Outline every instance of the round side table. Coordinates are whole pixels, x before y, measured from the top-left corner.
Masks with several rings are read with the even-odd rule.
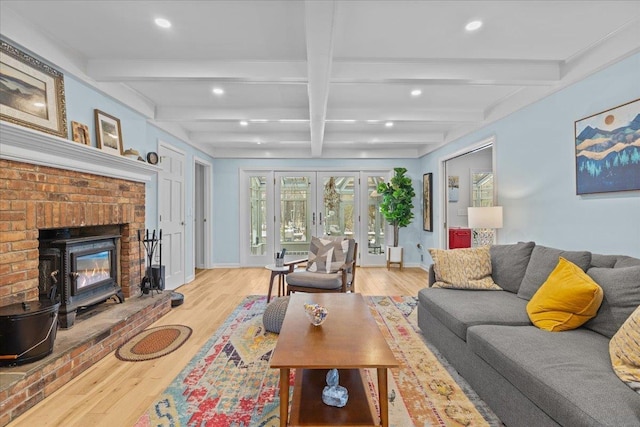
[[[274,264],[269,264],[264,267],[271,271],[271,275],[270,280],[268,291],[267,303],[269,303],[271,297],[273,284],[274,284],[274,279],[277,275],[278,279],[278,296],[281,296],[285,294],[285,289],[284,282],[285,284],[284,276],[290,272],[290,266],[286,266],[278,267]]]

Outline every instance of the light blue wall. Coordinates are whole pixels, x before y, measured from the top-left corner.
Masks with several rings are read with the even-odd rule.
[[[214,164],[214,229],[213,234],[214,242],[214,263],[218,265],[237,265],[240,261],[240,252],[239,230],[240,226],[239,173],[240,169],[263,168],[270,168],[278,170],[307,168],[311,170],[332,168],[343,169],[348,168],[355,170],[376,168],[386,170],[391,170],[395,167],[404,167],[408,169],[407,175],[412,179],[414,188],[417,196],[414,200],[414,221],[408,227],[400,229],[400,245],[405,247],[405,263],[410,264],[419,263],[420,258],[416,245],[419,241],[422,228],[421,200],[422,176],[419,159],[293,159],[289,160],[281,159],[215,159]]]
[[[159,141],[170,144],[185,153],[185,204],[186,208],[185,229],[185,264],[187,280],[193,275],[192,267],[194,258],[192,241],[193,231],[193,214],[192,210],[194,191],[194,156],[213,164],[213,158],[187,144],[183,141],[149,123],[146,117],[116,101],[70,75],[65,74],[65,95],[67,107],[67,117],[69,125],[69,138],[71,138],[71,121],[76,121],[88,125],[91,137],[91,145],[96,147],[94,108],[118,118],[121,122],[124,149],[132,148],[137,150],[144,158],[149,151],[158,152]],[[146,228],[153,229],[158,229],[158,186],[157,175],[151,181],[146,183],[145,204],[145,216]]]
[[[533,241],[539,244],[570,250],[589,250],[596,253],[623,254],[640,257],[640,191],[576,196],[575,180],[574,121],[628,102],[640,98],[640,54],[636,54],[517,112],[422,158],[421,165],[423,172],[434,172],[434,224],[441,224],[439,194],[442,186],[438,172],[439,162],[448,155],[489,137],[496,136],[497,204],[504,206],[504,228],[498,232],[498,243]],[[426,248],[437,247],[440,238],[438,226],[433,233],[423,232],[422,241]]]

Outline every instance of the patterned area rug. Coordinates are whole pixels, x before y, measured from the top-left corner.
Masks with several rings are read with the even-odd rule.
[[[278,335],[265,331],[262,322],[262,314],[266,306],[266,296],[250,296],[243,301],[164,392],[138,420],[136,427],[160,426],[279,426],[279,370],[269,368],[269,363]],[[417,300],[413,297],[365,297],[372,314],[402,367],[390,370],[389,385],[389,417],[391,426],[399,427],[416,426],[502,426],[501,422],[454,371],[448,368],[444,359],[428,348],[418,329],[416,311]],[[365,377],[376,403],[377,399],[375,370],[366,370]]]
[[[125,361],[143,361],[158,358],[174,351],[182,345],[190,336],[192,332],[191,328],[183,325],[166,325],[147,329],[139,333],[118,348],[115,354],[118,359]]]

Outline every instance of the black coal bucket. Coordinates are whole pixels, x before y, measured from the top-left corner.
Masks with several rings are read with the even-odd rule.
[[[0,366],[13,365],[18,365],[35,361],[45,357],[52,352],[57,330],[58,311],[60,304],[46,300],[37,301],[14,304],[0,308]]]

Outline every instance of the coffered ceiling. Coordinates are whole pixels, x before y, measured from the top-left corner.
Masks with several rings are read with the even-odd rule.
[[[358,158],[419,157],[640,50],[640,1],[81,1],[1,1],[1,34],[19,43],[29,44],[30,49],[145,114],[149,120],[215,157]],[[475,19],[483,22],[477,31],[465,31],[465,25]],[[172,27],[164,29],[153,23],[158,16],[169,20]],[[58,47],[54,56],[47,42]],[[214,87],[224,91],[214,95]]]

